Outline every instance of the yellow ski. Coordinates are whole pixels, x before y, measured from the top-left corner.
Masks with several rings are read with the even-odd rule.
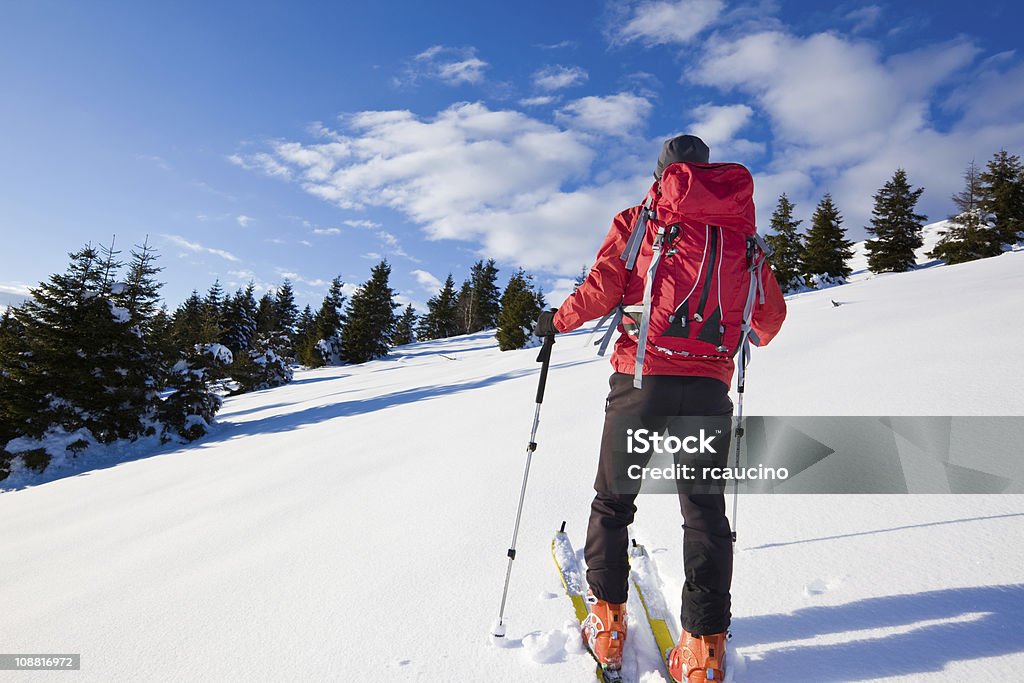
[[[668,658],[678,639],[677,627],[660,588],[661,584],[655,564],[643,545],[638,544],[633,540],[630,549],[631,580],[640,599],[667,672],[668,668]]]

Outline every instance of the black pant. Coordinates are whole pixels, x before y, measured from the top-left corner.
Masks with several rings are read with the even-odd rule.
[[[628,588],[628,529],[636,513],[635,494],[612,493],[612,431],[614,418],[624,416],[728,415],[733,411],[727,385],[713,378],[658,375],[644,377],[642,390],[633,388],[633,376],[616,372],[611,378],[598,471],[585,549],[588,583],[596,596],[611,603],[626,603]],[[697,636],[726,632],[730,621],[730,590],[733,565],[731,531],[725,512],[724,494],[691,494],[680,492],[679,498],[683,521],[683,557],[685,581],[682,593],[681,624],[689,632]]]

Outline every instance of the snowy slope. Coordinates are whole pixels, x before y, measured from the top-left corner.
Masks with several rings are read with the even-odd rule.
[[[937,244],[942,237],[942,233],[951,227],[951,222],[947,219],[923,226],[922,234],[923,242],[922,246],[915,251],[916,261],[919,266],[936,265],[939,261],[930,259],[927,255]],[[866,245],[866,241],[860,241],[853,245],[854,254],[847,263],[852,271],[849,281],[853,281],[867,278],[873,275],[868,269],[868,263]]]
[[[549,551],[551,534],[563,519],[578,548],[585,530],[609,367],[575,333],[557,339],[509,598],[507,648],[494,648],[487,634],[497,610],[534,399],[537,351],[499,353],[487,333],[402,347],[387,359],[359,366],[301,372],[290,386],[228,399],[216,431],[202,442],[91,472],[0,494],[0,650],[7,652],[81,652],[83,681],[308,680],[401,681],[591,681],[593,665],[577,644]],[[732,650],[734,681],[1019,680],[1024,671],[1024,496],[743,496],[740,501]],[[1024,333],[1024,252],[978,262],[874,278],[790,300],[790,319],[773,345],[756,351],[748,379],[747,410],[753,414],[1024,414],[1024,367],[1011,353]],[[635,532],[651,549],[671,604],[682,586],[680,520],[672,497],[642,497]],[[627,672],[645,683],[664,681],[633,604]],[[0,681],[64,680],[68,674],[0,672]]]

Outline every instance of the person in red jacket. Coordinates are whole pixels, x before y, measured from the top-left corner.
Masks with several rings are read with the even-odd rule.
[[[616,492],[613,484],[613,426],[622,416],[731,416],[733,407],[728,393],[736,366],[730,354],[670,352],[648,339],[642,365],[642,386],[636,389],[634,378],[639,338],[622,326],[610,361],[613,367],[598,469],[585,549],[591,608],[582,633],[590,651],[606,670],[620,667],[626,632],[625,606],[628,589],[628,528],[636,514],[635,493]],[[670,674],[678,681],[689,683],[723,678],[725,667],[725,642],[731,614],[732,540],[723,493],[680,493],[685,578],[681,608],[682,638],[670,657]],[[744,281],[723,282],[722,255],[717,256],[717,278],[713,277],[717,241],[723,255],[728,244],[744,245],[745,235],[723,230],[719,225],[745,226],[749,234],[753,232],[752,182],[744,168],[745,184],[737,184],[736,195],[721,191],[721,184],[698,196],[698,174],[726,173],[732,164],[710,165],[708,147],[696,136],[684,135],[666,141],[660,155],[648,206],[655,211],[655,227],[667,222],[663,217],[681,221],[703,240],[704,255],[670,267],[689,268],[718,288],[718,306],[731,299],[722,290],[747,292],[751,280],[748,271],[741,267]],[[541,313],[535,332],[541,336],[569,332],[622,306],[641,303],[650,255],[652,238],[642,248],[636,265],[631,271],[622,256],[644,205],[623,210],[615,218],[584,283],[556,310]],[[752,315],[751,341],[763,347],[777,334],[786,316],[786,303],[770,267],[762,267]],[[671,177],[684,178],[682,196],[674,205],[662,190]],[[706,291],[699,312],[681,316],[701,322],[707,297]],[[688,220],[695,216],[708,219],[708,225]],[[678,181],[671,190],[680,195]],[[719,350],[726,348],[718,338]]]

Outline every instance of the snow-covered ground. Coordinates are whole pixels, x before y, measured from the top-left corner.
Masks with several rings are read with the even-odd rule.
[[[578,548],[585,532],[609,367],[584,346],[585,331],[557,339],[509,596],[505,648],[494,647],[487,634],[497,612],[536,388],[536,350],[500,353],[487,333],[402,347],[387,359],[358,366],[299,372],[291,385],[228,399],[213,434],[197,443],[35,486],[23,479],[0,483],[15,488],[0,496],[0,652],[83,654],[77,679],[89,681],[302,680],[405,681],[586,681],[592,679],[592,661],[581,653],[550,553],[551,535],[563,519]],[[1024,495],[747,496],[740,499],[734,594],[732,681],[1022,680],[1024,665]],[[789,320],[772,346],[757,350],[749,370],[748,414],[1024,415],[1024,366],[1013,353],[1024,332],[1024,252],[979,262],[880,276],[791,298]],[[673,497],[641,498],[635,533],[651,550],[671,605],[682,584],[680,518]],[[664,680],[638,605],[632,605],[626,672],[644,683]],[[2,672],[0,680],[63,680],[68,674]]]
[[[915,251],[916,263],[920,266],[938,265],[942,262],[930,258],[926,255],[938,244],[944,231],[948,230],[953,224],[947,219],[923,226],[922,232],[923,245]],[[846,263],[852,270],[849,280],[854,281],[875,276],[868,269],[868,262],[866,246],[866,241],[860,241],[853,245],[854,252],[852,258]]]

